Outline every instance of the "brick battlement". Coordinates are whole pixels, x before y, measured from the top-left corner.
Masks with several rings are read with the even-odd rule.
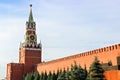
[[[25,65],[22,63],[9,63],[9,64],[17,66],[15,65]]]
[[[86,52],[81,53],[74,55],[62,58],[50,61],[41,63],[37,65],[43,65],[52,64],[57,62],[64,61],[70,59],[78,58],[88,56],[95,54],[106,52],[116,50],[116,49],[120,49],[120,44],[117,44],[110,46],[97,49]]]
[[[38,44],[33,44],[21,43],[20,45],[20,49],[23,48],[30,48],[41,49],[41,44],[40,43]]]

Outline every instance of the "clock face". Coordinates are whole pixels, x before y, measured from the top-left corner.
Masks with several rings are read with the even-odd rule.
[[[33,41],[35,40],[35,36],[34,35],[30,35],[30,40]]]

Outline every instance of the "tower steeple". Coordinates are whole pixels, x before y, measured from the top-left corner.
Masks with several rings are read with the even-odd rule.
[[[33,22],[34,21],[32,13],[32,4],[30,4],[30,12],[28,21],[31,22]]]
[[[25,43],[31,45],[29,44],[33,44],[36,45],[37,43],[36,29],[36,23],[34,21],[32,11],[32,4],[30,4],[30,12],[28,20],[26,23],[26,30],[25,39]]]
[[[25,47],[34,46],[31,48],[34,48],[36,46],[41,47],[40,44],[41,46],[40,42],[38,45],[37,41],[36,28],[36,24],[33,18],[32,9],[32,4],[30,4],[30,11],[28,19],[28,21],[26,21],[26,26],[25,39],[23,43],[21,44],[22,48],[24,45]]]

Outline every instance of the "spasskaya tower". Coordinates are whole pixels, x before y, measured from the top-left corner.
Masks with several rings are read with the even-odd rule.
[[[25,41],[24,42],[20,44],[19,53],[19,63],[30,64],[36,64],[41,62],[41,49],[42,47],[40,42],[38,45],[37,41],[36,28],[36,24],[33,18],[32,9],[32,3],[30,6],[30,12],[28,20],[26,23],[26,28],[25,37]]]

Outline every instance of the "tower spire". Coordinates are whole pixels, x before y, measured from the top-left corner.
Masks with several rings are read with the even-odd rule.
[[[34,20],[33,21],[32,9],[32,4],[30,4],[30,11],[29,18],[28,22],[33,22]]]
[[[36,25],[33,19],[32,10],[32,4],[30,4],[30,12],[28,20],[26,23],[26,28],[25,41],[26,44],[37,44],[37,40],[36,29]]]

